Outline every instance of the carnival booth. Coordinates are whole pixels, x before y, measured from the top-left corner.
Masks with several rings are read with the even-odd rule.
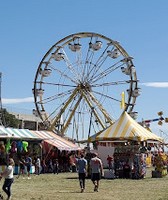
[[[15,169],[14,174],[18,174],[20,168],[19,166],[19,162],[21,158],[26,156],[27,155],[28,155],[32,158],[33,164],[31,168],[31,173],[35,173],[35,168],[34,164],[37,157],[39,157],[41,161],[50,162],[52,159],[52,163],[55,159],[59,159],[60,166],[64,167],[65,163],[69,163],[69,159],[72,154],[76,154],[76,152],[81,150],[81,148],[72,142],[50,131],[34,131],[26,129],[4,128],[6,127],[0,126],[0,171],[4,170],[6,166],[8,158],[11,157],[14,159],[15,163]]]
[[[162,138],[151,132],[143,127],[138,123],[125,111],[116,122],[112,125],[103,131],[89,138],[89,140],[95,143],[99,155],[103,161],[105,167],[107,155],[109,154],[114,157],[114,172],[116,177],[123,178],[125,177],[124,172],[124,167],[126,164],[130,171],[129,176],[130,178],[134,178],[136,179],[145,177],[146,167],[146,161],[148,153],[150,153],[150,150],[153,145],[158,145],[163,142]],[[104,156],[106,152],[106,157]]]
[[[42,142],[42,158],[43,172],[52,172],[52,165],[57,161],[59,165],[59,171],[65,172],[70,170],[70,168],[73,172],[76,167],[76,165],[74,161],[74,157],[81,151],[81,148],[79,146],[65,138],[58,135],[51,131],[30,131],[34,134],[41,138]]]
[[[41,144],[41,139],[27,129],[23,129],[7,128],[0,126],[0,171],[3,171],[7,163],[8,158],[11,157],[14,159],[15,163],[15,168],[14,173],[17,174],[18,174],[19,168],[19,161],[22,156],[30,155],[30,154],[34,156],[35,155],[40,155],[41,153],[41,147],[40,142]],[[34,171],[34,167],[32,167],[31,172],[32,174]]]

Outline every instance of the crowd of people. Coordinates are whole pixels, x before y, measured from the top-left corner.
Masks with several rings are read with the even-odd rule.
[[[61,172],[77,172],[78,174],[79,184],[81,192],[84,192],[86,187],[86,181],[85,183],[86,178],[90,178],[94,186],[93,191],[98,192],[101,178],[104,176],[104,172],[102,160],[99,158],[97,153],[91,153],[87,154],[83,152],[72,152],[67,158],[66,156],[57,158],[51,158],[46,160],[39,157],[40,156],[30,157],[28,154],[19,158],[19,170],[17,178],[21,176],[24,178],[31,179],[32,170],[32,166],[35,166],[35,171],[33,172],[35,175],[39,175],[42,173],[49,173],[58,174]],[[108,155],[106,159],[109,171],[114,171],[115,175],[117,175],[117,170],[122,168],[123,178],[130,178],[130,172],[133,172],[128,159],[123,162],[117,159],[112,156]],[[3,190],[7,195],[7,199],[10,200],[11,198],[11,187],[13,182],[13,178],[14,170],[13,168],[15,164],[13,159],[11,157],[8,162],[7,168],[1,173],[0,177],[2,180],[3,176],[5,180],[3,186]],[[141,157],[135,157],[134,164],[137,162],[143,163]]]
[[[31,168],[34,163],[35,169],[35,174],[38,175],[40,174],[41,168],[41,162],[39,157],[37,156],[33,162],[32,158],[28,155],[24,156],[20,156],[22,157],[19,159],[19,171],[18,175],[17,179],[18,178],[22,175],[24,180],[25,176],[26,173],[29,180],[30,178],[31,180]]]
[[[90,166],[91,179],[94,185],[94,191],[98,193],[100,179],[104,174],[103,169],[103,165],[101,159],[99,158],[98,157],[96,153],[93,153],[91,158],[88,164],[88,160],[86,160],[84,154],[82,153],[79,155],[71,155],[70,162],[71,168],[75,163],[75,171],[73,172],[78,172],[80,188],[81,188],[81,192],[84,192],[85,188],[85,180],[88,174],[88,166]],[[33,163],[35,166],[35,174],[39,176],[42,171],[42,163],[39,157],[37,156],[33,161],[32,158],[28,155],[24,156],[20,156],[22,157],[19,159],[19,170],[20,168],[17,178],[18,178],[22,175],[24,179],[26,174],[28,179],[31,179],[31,168]],[[6,168],[0,175],[0,179],[4,178],[4,182],[2,188],[4,192],[5,192],[7,196],[7,200],[11,200],[12,193],[11,192],[11,187],[14,181],[14,169],[15,163],[13,158],[9,158],[7,162],[7,164]],[[56,172],[58,175],[59,167],[58,159],[53,159],[55,160],[50,160],[49,164],[52,171],[51,172],[55,174]]]

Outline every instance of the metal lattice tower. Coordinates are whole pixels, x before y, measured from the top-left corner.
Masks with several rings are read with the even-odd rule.
[[[2,103],[1,94],[1,88],[2,78],[2,74],[0,71],[0,124],[1,126],[5,126],[5,119],[3,113]]]

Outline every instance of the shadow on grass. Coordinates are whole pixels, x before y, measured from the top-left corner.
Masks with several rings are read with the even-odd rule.
[[[78,179],[78,177],[65,177],[65,179]]]
[[[63,191],[59,191],[56,193],[76,193],[87,194],[96,193],[93,191],[94,192],[90,191],[86,191],[81,193],[81,191],[71,191],[67,190],[69,191],[65,190],[61,190]]]

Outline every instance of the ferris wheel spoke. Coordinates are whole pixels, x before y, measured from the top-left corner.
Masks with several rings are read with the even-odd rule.
[[[78,82],[70,77],[69,78],[69,73],[68,75],[63,72],[62,71],[58,69],[53,66],[52,67],[50,66],[52,70],[54,70],[63,77],[64,77],[74,83],[77,84]]]
[[[60,83],[54,83],[41,81],[37,81],[36,83],[42,85],[40,84],[47,85],[60,86],[67,87],[71,87],[75,88],[77,86],[73,85],[66,84]]]
[[[90,69],[88,71],[87,76],[87,78],[88,76],[91,81],[95,75],[99,70],[105,61],[106,59],[105,57],[104,60],[101,60],[101,63],[95,63],[97,64],[91,63],[92,68],[91,66]]]
[[[97,87],[108,86],[117,85],[118,86],[119,85],[126,84],[130,83],[130,80],[125,80],[121,81],[109,82],[106,82],[98,84],[91,85],[91,87],[94,87],[92,88]]]
[[[103,64],[106,60],[108,56],[109,55],[105,55],[106,52],[108,48],[108,45],[99,57],[95,63],[96,64],[92,64],[92,66],[88,72],[88,76],[90,74],[92,74],[92,76],[90,76],[90,80],[92,80],[92,78],[93,78],[96,73],[97,75],[97,73],[100,69]]]
[[[80,50],[77,52],[76,60],[75,64],[76,62],[76,66],[77,70],[76,68],[77,73],[80,78],[80,82],[83,81],[84,73],[84,69],[82,61],[82,51]]]
[[[118,66],[117,66],[120,62],[121,61],[118,62],[107,68],[103,71],[99,72],[99,74],[95,74],[92,78],[91,81],[94,82],[95,82],[100,79],[108,75],[109,74],[110,74],[114,71],[121,67],[123,64],[122,64]]]
[[[36,102],[39,104],[45,104],[55,100],[59,99],[68,95],[73,94],[71,93],[75,90],[67,90],[69,91],[59,93],[56,95],[45,98],[39,101]]]
[[[85,66],[85,70],[86,69],[84,74],[85,76],[84,77],[84,81],[87,81],[89,75],[90,69],[91,67],[92,69],[92,65],[93,61],[92,61],[94,57],[94,52],[91,52],[91,50],[89,50],[88,53],[85,63],[84,68]],[[85,74],[86,72],[86,76]]]
[[[119,100],[110,96],[104,94],[99,92],[97,92],[93,90],[92,93],[94,93],[107,98],[112,100],[116,102],[121,102],[121,100]]]
[[[104,77],[105,77],[110,74],[114,71],[118,69],[119,68],[120,68],[125,64],[121,63],[123,64],[116,66],[116,65],[121,62],[117,62],[119,63],[116,63],[102,72],[97,75],[94,76],[91,81],[93,83],[103,78]]]
[[[93,64],[96,62],[93,62],[94,56],[95,56],[95,52],[92,48],[91,50],[91,44],[95,42],[93,40],[95,39],[96,40],[99,38],[97,37],[91,36],[88,47],[87,54],[85,62],[85,66],[84,66],[86,69],[86,73],[84,81],[87,81],[88,78],[91,73],[95,68],[95,67],[97,64]],[[102,56],[100,56],[97,60],[97,62],[95,63],[99,63],[98,62]],[[102,55],[104,54],[103,52]],[[93,73],[94,75],[94,72]]]
[[[89,67],[90,69],[91,64],[90,60],[92,60],[94,53],[92,52],[91,51],[90,47],[88,44],[87,48],[86,52],[87,51],[85,60],[83,69],[83,73],[81,74],[83,74],[86,75],[84,74],[88,75]],[[87,76],[83,76],[83,79],[81,80],[86,81]],[[89,44],[90,44],[92,40],[92,36],[89,41]]]
[[[73,63],[72,65],[68,57],[65,52],[66,51],[63,51],[65,56],[64,59],[65,62],[72,75],[74,76],[74,79],[77,80],[75,81],[79,83],[79,80],[81,80],[81,76],[76,70],[73,66]]]

